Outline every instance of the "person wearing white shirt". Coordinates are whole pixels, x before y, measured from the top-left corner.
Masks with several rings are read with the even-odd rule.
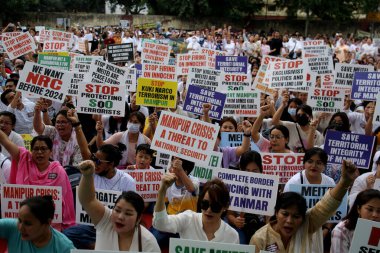
[[[19,147],[25,147],[25,145],[22,136],[12,130],[14,127],[16,123],[16,118],[14,114],[10,112],[6,111],[2,111],[1,113],[0,111],[0,129],[7,135],[9,139]],[[5,149],[3,145],[1,145],[1,153],[6,157],[10,157],[10,156],[9,152]]]
[[[361,48],[362,54],[370,55],[371,56],[375,56],[377,54],[378,48],[373,45],[372,40],[371,38],[368,38],[366,42],[366,43],[363,44]]]

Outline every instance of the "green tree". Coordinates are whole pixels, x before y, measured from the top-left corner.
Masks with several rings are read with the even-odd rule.
[[[146,9],[146,0],[109,0],[111,6],[115,7],[116,5],[120,5],[124,6],[124,7],[126,14],[138,14],[145,9]]]
[[[297,12],[300,11],[306,13],[305,26],[305,34],[309,33],[308,32],[308,28],[310,20],[315,17],[324,20],[330,20],[334,21],[338,23],[342,23],[353,19],[359,14],[366,14],[371,10],[376,9],[379,3],[379,0],[343,0],[339,1],[325,0],[275,0],[279,7],[286,8],[289,18],[293,18],[297,16]]]
[[[3,24],[3,26],[5,26],[10,22],[16,22],[22,19],[24,13],[29,10],[30,7],[39,2],[37,1],[39,0],[5,0],[1,2],[0,12],[1,20]]]
[[[258,10],[262,8],[263,4],[263,0],[241,0],[237,1],[223,0],[147,0],[149,7],[150,13],[160,15],[173,15],[185,18],[210,17],[218,17],[240,19],[249,15],[251,15]]]

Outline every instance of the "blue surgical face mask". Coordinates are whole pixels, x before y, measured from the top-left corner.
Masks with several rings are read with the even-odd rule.
[[[140,124],[136,123],[134,123],[128,122],[127,124],[127,128],[130,133],[138,133],[140,129]]]
[[[296,114],[296,108],[288,108],[288,112],[291,116],[295,116]]]

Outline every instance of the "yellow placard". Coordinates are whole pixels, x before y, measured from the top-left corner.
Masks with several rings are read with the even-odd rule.
[[[40,52],[39,54],[43,55],[47,55],[62,56],[69,56],[69,52]]]
[[[22,137],[24,141],[25,148],[30,151],[31,151],[31,142],[33,138],[34,137],[30,134],[21,134]]]
[[[158,107],[167,108],[175,108],[176,106],[177,94],[177,90],[178,86],[177,82],[171,81],[166,81],[155,79],[141,78],[141,76],[138,80],[137,90],[136,97],[136,104],[139,105]]]

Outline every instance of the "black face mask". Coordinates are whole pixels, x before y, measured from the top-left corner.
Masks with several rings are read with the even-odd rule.
[[[344,125],[345,124],[341,123],[332,122],[329,127],[329,129],[333,129],[337,131],[343,131],[344,129]]]
[[[305,114],[297,114],[296,116],[296,120],[299,125],[301,126],[305,126],[309,123],[309,119],[307,115]]]

